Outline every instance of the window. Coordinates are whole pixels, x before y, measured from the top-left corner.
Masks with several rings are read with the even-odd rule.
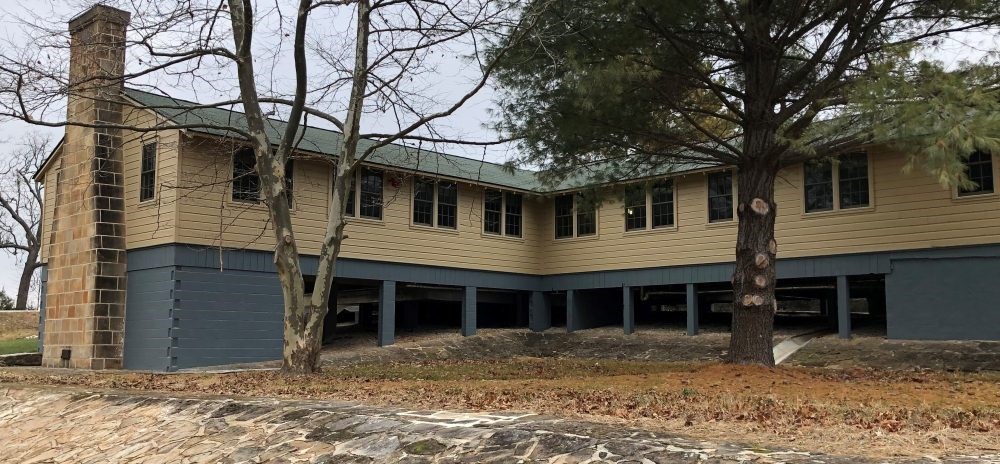
[[[504,196],[505,206],[505,213],[504,217],[505,227],[505,234],[508,236],[521,237],[522,233],[522,208],[523,198],[520,193],[509,192],[505,192]]]
[[[360,187],[359,216],[363,218],[377,219],[382,220],[383,187],[383,172],[368,168],[362,168],[360,175]]]
[[[434,184],[433,180],[425,180],[415,179],[414,184],[413,211],[413,223],[422,225],[433,226],[434,215],[433,211],[434,205]]]
[[[486,189],[484,196],[484,233],[500,235],[502,228],[502,218],[501,211],[503,211],[503,191],[492,189]]]
[[[494,235],[504,235],[512,237],[522,237],[523,203],[523,198],[520,193],[510,192],[505,192],[495,189],[484,189],[484,200],[483,233]]]
[[[413,208],[413,224],[418,225],[457,229],[457,211],[458,187],[455,182],[447,181],[436,181],[432,179],[414,179]]]
[[[574,200],[572,194],[557,196],[554,201],[555,217],[555,238],[562,238],[573,237],[574,233],[574,225],[573,206]]]
[[[654,183],[651,190],[652,216],[652,228],[669,227],[674,226],[674,196],[673,181],[669,179],[664,179]]]
[[[291,207],[293,203],[294,185],[294,160],[288,160],[285,166],[285,174],[284,178],[285,186],[285,192],[289,207]]]
[[[822,160],[804,164],[804,209],[806,213],[868,207],[870,203],[870,192],[868,162],[867,152],[840,155],[836,161]]]
[[[868,161],[866,152],[841,155],[838,169],[839,179],[839,207],[842,209],[868,207],[869,203]]]
[[[141,156],[140,183],[139,202],[153,199],[155,195],[156,161],[157,151],[157,142],[152,142],[143,145]]]
[[[457,215],[458,187],[455,182],[445,181],[439,181],[437,184],[437,227],[457,229]]]
[[[260,179],[256,169],[256,162],[255,155],[252,149],[247,148],[236,151],[233,156],[233,175],[232,198],[234,201],[259,202]]]
[[[646,218],[647,220],[646,208],[647,201],[646,194],[646,189],[644,184],[635,184],[626,186],[624,198],[625,214],[625,227],[626,231],[646,229]]]
[[[637,184],[626,187],[624,198],[625,216],[625,231],[631,231],[670,227],[674,225],[674,200],[673,181],[669,179],[662,179],[649,184]]]
[[[712,173],[708,175],[708,196],[709,222],[714,222],[729,221],[733,219],[733,176],[732,171],[728,171]]]
[[[994,192],[994,175],[992,159],[992,154],[985,152],[975,152],[965,161],[966,169],[966,174],[970,181],[974,182],[976,185],[968,189],[958,189],[958,196],[967,196],[992,193]]]
[[[834,192],[832,166],[829,160],[824,160],[805,164],[805,179],[804,183],[805,201],[805,212],[828,211],[834,209]]]
[[[555,225],[555,238],[583,237],[596,234],[596,206],[586,204],[584,197],[580,194],[565,194],[554,197]]]
[[[357,179],[357,175],[353,174],[350,180],[350,185],[348,193],[345,202],[345,216],[352,217],[356,217],[356,211]]]

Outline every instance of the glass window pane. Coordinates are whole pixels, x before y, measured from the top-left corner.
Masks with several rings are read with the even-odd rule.
[[[357,194],[356,179],[356,175],[352,175],[350,179],[350,184],[348,193],[346,199],[345,212],[345,216],[352,217],[356,216],[356,198]]]
[[[652,228],[673,226],[674,222],[674,202],[673,181],[670,179],[664,179],[653,184],[651,192],[652,202]]]
[[[255,155],[252,149],[243,149],[234,153],[233,160],[233,176],[232,199],[238,201],[258,202],[259,198],[260,180],[256,170],[256,162]]]
[[[560,238],[573,237],[573,197],[570,193],[569,195],[562,195],[555,197],[554,201],[555,221],[555,237]]]
[[[140,201],[150,200],[155,196],[155,178],[156,160],[157,146],[156,142],[154,142],[143,145],[141,157],[140,192]]]
[[[832,164],[828,159],[812,163],[805,164],[805,179],[804,183],[805,199],[805,212],[827,211],[832,210],[834,206],[833,201],[833,187]]]
[[[490,189],[486,189],[484,199],[484,232],[491,234],[501,234],[501,214],[503,195],[500,190]]]
[[[854,153],[841,156],[838,168],[840,205],[840,209],[867,207],[869,202],[868,162],[866,153]]]
[[[733,220],[732,171],[725,171],[709,174],[708,178],[709,202],[709,218],[710,222],[724,221]]]
[[[518,193],[505,192],[505,234],[508,236],[520,237],[522,234],[522,195]]]
[[[576,217],[577,225],[577,236],[586,236],[596,234],[596,213],[595,206],[585,199],[583,196],[578,194],[575,197],[576,204],[574,205],[577,211]]]
[[[624,198],[625,227],[626,231],[646,229],[646,192],[644,184],[634,184],[626,186]]]
[[[961,196],[990,193],[994,193],[994,171],[991,154],[986,152],[975,152],[965,162],[967,169],[966,173],[969,180],[976,184],[973,188],[959,189],[959,195]]]
[[[360,216],[365,218],[382,219],[383,187],[383,172],[363,167],[360,180]]]
[[[434,185],[433,181],[416,179],[415,178],[414,183],[413,210],[413,223],[423,225],[433,226],[433,205]]]
[[[457,212],[458,190],[457,184],[454,182],[441,181],[437,183],[438,193],[438,206],[437,223],[438,227],[451,228],[457,228]]]

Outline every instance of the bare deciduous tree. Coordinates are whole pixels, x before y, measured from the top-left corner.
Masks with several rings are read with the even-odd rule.
[[[28,296],[30,292],[35,271],[41,266],[39,259],[41,248],[40,232],[42,211],[42,186],[33,180],[32,176],[45,160],[49,149],[49,141],[41,135],[31,134],[24,137],[19,148],[12,153],[0,172],[0,233],[0,247],[23,262],[16,298],[15,309],[22,310],[27,309]]]
[[[69,42],[62,27],[36,28],[38,48],[0,51],[0,115],[46,126],[80,125],[98,128],[142,131],[204,127],[232,134],[254,150],[261,187],[260,198],[267,208],[275,242],[274,259],[283,291],[285,310],[283,369],[294,372],[312,372],[318,369],[322,324],[327,311],[338,256],[344,240],[346,196],[356,168],[380,148],[403,142],[490,144],[496,141],[471,141],[443,135],[435,123],[453,114],[486,86],[497,62],[505,53],[482,53],[489,46],[500,42],[516,44],[530,25],[530,17],[517,15],[508,2],[489,0],[298,0],[290,15],[282,4],[247,0],[162,2],[150,0],[106,2],[134,13],[128,33],[129,59],[123,76],[102,76],[82,82],[68,83],[65,58]],[[106,85],[110,79],[163,94],[163,87],[203,88],[219,101],[199,104],[198,108],[243,109],[246,123],[201,122],[167,123],[152,128],[102,123],[80,123],[65,120],[60,109],[67,95],[87,85]],[[312,294],[306,294],[300,260],[300,251],[291,219],[284,178],[286,162],[295,155],[306,124],[314,120],[343,132],[344,142],[331,162],[334,194],[319,255],[319,268]],[[473,78],[461,84],[442,89],[441,56],[465,55]],[[290,81],[274,74],[290,54],[295,77]],[[267,118],[278,116],[288,121],[281,134],[274,134]],[[157,106],[152,110],[191,110],[189,106]],[[378,128],[366,133],[361,127],[370,117]]]

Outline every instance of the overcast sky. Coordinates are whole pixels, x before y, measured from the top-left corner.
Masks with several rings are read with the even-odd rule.
[[[87,2],[82,0],[0,0],[0,46],[30,46],[28,35],[22,28],[19,21],[29,18],[45,18],[49,27],[63,27],[67,20],[84,9]],[[448,136],[477,140],[487,140],[497,137],[486,126],[490,123],[493,93],[488,87],[439,127]],[[443,101],[451,101],[463,94],[471,81],[477,77],[465,62],[448,57],[440,63],[428,90]],[[971,33],[955,40],[946,41],[933,53],[933,57],[950,64],[966,59],[977,59],[988,53],[998,51],[997,37]],[[26,132],[33,131],[49,135],[54,144],[62,134],[62,129],[34,127],[15,121],[0,121],[0,158],[9,156],[15,145]],[[488,149],[451,146],[442,148],[452,153],[499,162],[503,162],[513,155],[513,148],[508,146]],[[20,267],[18,262],[4,252],[0,257],[0,286],[13,297],[16,290]],[[226,97],[218,91],[194,85],[170,89],[173,96],[205,102]],[[270,73],[277,82],[292,82],[291,66],[279,55],[273,65],[257,71]],[[379,121],[370,121],[365,130],[388,128]],[[294,10],[294,2],[287,0],[275,0],[287,10]],[[334,20],[331,28],[341,29],[350,23]]]

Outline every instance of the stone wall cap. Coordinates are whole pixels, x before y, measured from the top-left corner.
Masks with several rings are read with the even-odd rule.
[[[126,25],[130,22],[131,14],[128,12],[102,4],[96,4],[69,20],[69,30],[72,32],[76,31],[97,20],[102,20],[115,23],[122,25]]]

